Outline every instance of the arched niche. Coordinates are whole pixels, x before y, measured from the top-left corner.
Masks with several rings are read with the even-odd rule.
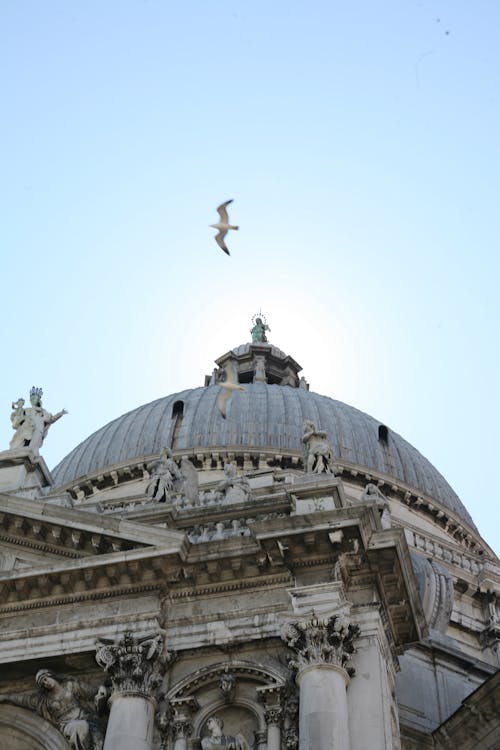
[[[193,727],[195,737],[203,738],[207,734],[206,725],[209,718],[216,716],[224,720],[224,733],[231,735],[242,734],[252,747],[254,746],[256,734],[265,732],[265,723],[263,709],[254,702],[242,698],[228,704],[224,701],[211,702],[202,708],[197,715]]]
[[[0,748],[7,750],[70,750],[68,743],[58,730],[36,713],[20,707],[3,704],[0,708]]]
[[[234,660],[230,662],[220,662],[203,668],[185,677],[174,685],[168,692],[168,699],[174,699],[185,698],[186,696],[193,695],[205,685],[216,681],[229,672],[235,675],[236,679],[252,681],[261,686],[284,685],[287,679],[287,672],[279,666],[273,667],[260,665],[246,660]]]
[[[186,718],[191,726],[190,747],[200,748],[203,737],[207,736],[207,721],[214,716],[224,721],[224,734],[232,735],[243,734],[250,747],[257,747],[257,739],[266,735],[265,692],[269,691],[274,695],[280,694],[285,688],[289,674],[279,665],[273,666],[242,660],[233,660],[216,663],[197,670],[188,675],[172,686],[166,697],[174,711],[173,723]],[[224,691],[220,683],[229,676],[234,685],[234,690]],[[258,746],[261,747],[262,738]]]

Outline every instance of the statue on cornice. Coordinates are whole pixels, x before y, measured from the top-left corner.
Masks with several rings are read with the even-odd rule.
[[[11,422],[15,433],[10,443],[10,449],[28,448],[37,454],[51,425],[68,412],[64,408],[54,416],[42,407],[42,389],[33,386],[30,391],[30,399],[31,407],[24,407],[25,401],[22,397],[12,404]]]
[[[146,488],[146,492],[151,498],[157,502],[164,502],[168,501],[176,483],[183,479],[182,474],[172,456],[172,451],[168,448],[164,448],[160,454],[159,458],[147,465],[147,469],[151,474],[151,478]]]
[[[305,448],[305,460],[304,465],[306,473],[320,473],[335,474],[336,468],[334,464],[334,457],[332,447],[328,441],[326,432],[317,430],[315,425],[312,421],[306,420],[303,424],[304,433],[302,437],[302,442]]]
[[[254,359],[254,372],[253,383],[267,383],[267,379],[265,367],[265,360],[263,356],[256,356]]]
[[[239,733],[234,736],[223,734],[224,721],[221,717],[213,716],[207,720],[207,729],[210,735],[201,740],[201,746],[203,750],[250,750],[250,746],[242,734]]]
[[[235,462],[226,462],[224,466],[224,478],[217,485],[217,490],[224,493],[226,502],[244,501],[251,498],[251,489],[250,484],[246,476],[239,476],[237,472],[237,466]]]
[[[254,317],[251,321],[254,323],[252,329],[250,330],[252,337],[252,343],[267,343],[266,331],[270,331],[271,329],[264,320],[260,316]]]
[[[97,690],[73,678],[58,678],[48,668],[37,671],[35,680],[38,687],[37,692],[0,695],[0,703],[6,703],[33,710],[56,727],[66,739],[72,750],[102,750],[104,738],[99,717],[103,712],[103,706],[107,704],[108,692],[103,685]]]

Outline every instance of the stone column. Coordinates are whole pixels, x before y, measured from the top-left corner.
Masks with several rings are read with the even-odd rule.
[[[350,657],[354,650],[353,641],[359,630],[357,625],[352,625],[344,613],[331,616],[328,620],[320,620],[315,616],[306,621],[292,622],[283,628],[282,637],[286,644],[297,653],[292,665],[297,670],[296,679],[300,689],[299,722],[299,750],[350,750],[349,723],[346,688],[353,671],[348,665]]]
[[[281,750],[281,730],[284,712],[283,705],[285,690],[283,685],[275,684],[274,685],[262,686],[257,688],[257,696],[259,701],[263,704],[264,710],[264,716],[267,728],[264,746],[267,750]]]
[[[188,740],[192,732],[192,724],[188,721],[175,720],[173,724],[174,750],[188,750]]]
[[[164,633],[160,632],[137,639],[128,631],[118,642],[98,641],[96,648],[96,661],[111,677],[113,691],[109,701],[110,713],[103,750],[152,750],[154,722],[158,693],[166,667],[172,656],[165,650]]]
[[[192,715],[194,711],[198,710],[199,704],[193,696],[186,696],[188,697],[177,699],[173,699],[170,705],[173,712],[171,723],[172,734],[174,741],[174,746],[173,750],[188,750],[189,744],[189,738],[193,732]]]
[[[281,750],[281,723],[283,710],[278,706],[265,708],[265,719],[267,727],[267,750]]]

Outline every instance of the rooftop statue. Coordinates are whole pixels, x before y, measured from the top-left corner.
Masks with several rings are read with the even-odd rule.
[[[43,392],[41,388],[32,387],[30,391],[30,399],[31,407],[24,407],[25,401],[22,397],[12,404],[12,412],[11,417],[12,427],[16,431],[10,443],[10,449],[28,448],[38,454],[50,426],[68,412],[64,409],[54,415],[45,410],[42,406],[42,399]]]
[[[254,317],[251,321],[255,323],[250,331],[252,336],[252,342],[257,343],[261,342],[266,343],[268,342],[266,335],[266,331],[270,331],[271,330],[267,323],[262,320],[262,317]]]
[[[103,734],[98,716],[103,713],[103,704],[107,703],[107,690],[102,686],[97,690],[72,678],[58,678],[49,670],[43,669],[37,672],[35,680],[39,690],[35,692],[0,695],[0,703],[12,704],[33,710],[55,726],[67,740],[71,750],[103,750]]]
[[[316,426],[312,421],[306,420],[303,424],[304,433],[302,437],[302,441],[305,449],[305,469],[306,473],[325,473],[334,474],[336,469],[334,462],[334,457],[332,448],[328,441],[326,432],[317,430]]]
[[[223,492],[226,502],[244,501],[251,498],[251,489],[250,484],[246,476],[239,476],[237,472],[237,466],[235,462],[226,462],[224,466],[224,479],[220,480],[217,485],[217,490]]]
[[[158,502],[164,502],[168,501],[176,485],[182,478],[182,474],[172,456],[172,451],[168,448],[164,448],[160,454],[159,458],[148,464],[147,469],[151,474],[151,478],[146,489],[146,493],[154,500]]]

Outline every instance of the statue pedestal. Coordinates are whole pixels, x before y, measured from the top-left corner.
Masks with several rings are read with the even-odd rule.
[[[53,485],[52,478],[44,459],[37,453],[27,448],[19,448],[0,452],[0,492],[14,492],[25,495],[33,491],[38,492],[41,488]]]

